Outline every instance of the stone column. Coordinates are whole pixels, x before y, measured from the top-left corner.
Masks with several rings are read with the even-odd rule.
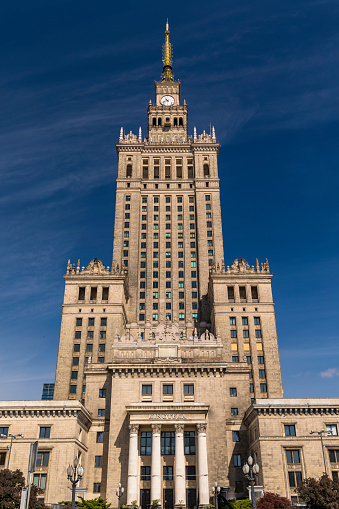
[[[138,470],[139,466],[138,461],[138,434],[139,424],[130,424],[129,427],[130,432],[129,441],[128,473],[127,492],[127,505],[131,505],[132,501],[138,500]]]
[[[174,499],[176,508],[181,507],[186,507],[186,500],[185,477],[185,467],[184,444],[184,424],[175,424],[175,491],[175,495]]]
[[[162,479],[161,466],[161,424],[152,424],[152,446],[151,469],[151,504],[153,500],[159,500],[159,507],[161,504]]]
[[[198,483],[199,503],[199,507],[203,507],[209,504],[209,493],[208,470],[207,443],[206,436],[206,431],[207,423],[196,424],[198,433]]]

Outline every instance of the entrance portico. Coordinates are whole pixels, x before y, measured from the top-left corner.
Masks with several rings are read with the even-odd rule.
[[[162,507],[168,509],[190,506],[197,506],[202,507],[209,504],[208,461],[206,436],[208,405],[195,403],[167,404],[144,404],[136,403],[126,407],[130,420],[129,431],[130,429],[129,448],[127,497],[127,505],[131,505],[132,501],[136,500],[139,506],[157,500]],[[141,476],[140,471],[147,472]],[[141,438],[143,442],[142,448],[140,444]]]

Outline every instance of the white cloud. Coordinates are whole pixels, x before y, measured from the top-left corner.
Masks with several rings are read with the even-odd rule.
[[[337,368],[328,368],[326,371],[320,372],[320,376],[324,378],[332,378],[335,376],[339,376],[339,369]]]

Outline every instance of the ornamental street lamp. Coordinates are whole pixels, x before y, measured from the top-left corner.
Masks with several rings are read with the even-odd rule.
[[[118,498],[118,509],[120,509],[120,500],[124,492],[124,487],[122,487],[121,483],[119,483],[117,488],[116,489],[116,494]]]
[[[256,509],[255,492],[254,488],[256,479],[256,475],[258,475],[259,471],[259,466],[256,462],[253,466],[253,457],[249,456],[246,463],[243,466],[243,471],[245,475],[245,477],[249,480],[251,488],[252,509]]]
[[[13,440],[17,438],[24,438],[24,435],[20,433],[15,435],[14,435],[10,433],[8,435],[2,434],[0,436],[2,438],[6,438],[11,437],[11,441],[9,447],[9,454],[7,464],[7,469],[9,469],[9,465],[11,453],[12,448]]]
[[[79,464],[79,460],[77,457],[74,459],[73,466],[69,465],[67,469],[67,477],[70,481],[72,485],[72,496],[71,509],[75,509],[75,491],[77,483],[81,480],[84,471],[82,466]]]
[[[220,488],[221,489],[217,482],[215,482],[214,486],[212,488],[212,492],[214,496],[214,501],[215,509],[218,509],[218,496],[220,492]]]
[[[330,430],[326,431],[323,429],[319,431],[310,430],[310,434],[317,434],[320,436],[322,449],[323,458],[325,471],[325,474],[327,474],[327,470],[325,457],[325,453],[323,439],[323,434],[329,435],[329,436],[333,435],[333,432]]]

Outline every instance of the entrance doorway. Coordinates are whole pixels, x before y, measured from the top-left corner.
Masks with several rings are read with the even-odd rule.
[[[164,509],[173,509],[173,489],[164,489],[163,491]]]
[[[197,506],[196,495],[196,489],[187,489],[186,492],[186,505],[187,509],[193,509]]]
[[[142,489],[141,488],[140,493],[141,509],[149,509],[150,505],[150,489]]]

